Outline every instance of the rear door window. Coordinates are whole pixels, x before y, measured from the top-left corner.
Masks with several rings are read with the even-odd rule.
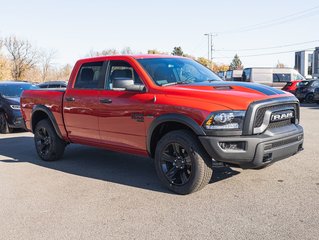
[[[82,65],[80,69],[75,83],[74,88],[79,89],[103,89],[104,87],[105,71],[103,67],[103,62],[94,62],[90,63],[86,63]]]

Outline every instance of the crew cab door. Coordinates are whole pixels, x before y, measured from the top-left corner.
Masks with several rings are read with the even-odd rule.
[[[108,70],[107,73],[105,90],[101,91],[100,98],[100,114],[99,121],[101,141],[107,145],[111,145],[117,149],[122,150],[127,152],[144,153],[146,152],[146,139],[144,119],[145,107],[150,103],[152,103],[152,96],[146,92],[138,91],[130,91],[116,87],[121,86],[121,81],[125,81],[134,80],[134,84],[144,85],[139,76],[134,69],[128,62],[124,61],[113,60],[109,62]]]
[[[100,140],[98,119],[100,103],[99,100],[101,91],[104,87],[105,74],[107,62],[91,62],[89,63],[84,63],[80,68],[73,87],[67,89],[64,98],[64,120],[68,136],[72,141],[81,143],[82,139],[85,142],[89,141],[94,142],[99,142]]]

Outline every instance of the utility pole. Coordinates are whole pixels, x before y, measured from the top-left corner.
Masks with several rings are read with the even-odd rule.
[[[208,56],[207,58],[209,61],[210,57],[211,50],[210,43],[211,43],[210,38],[210,34],[209,33],[205,33],[207,34],[203,34],[208,37]]]
[[[205,33],[207,34],[203,34],[208,37],[208,58],[206,58],[212,62],[213,58],[213,37],[216,37],[217,35],[218,34],[209,33]]]

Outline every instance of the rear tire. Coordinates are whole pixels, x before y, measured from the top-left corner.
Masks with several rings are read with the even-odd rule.
[[[5,113],[0,113],[0,133],[3,134],[12,133],[13,131],[13,129],[9,127],[5,116]]]
[[[47,161],[54,161],[59,159],[63,156],[66,145],[66,142],[61,139],[57,134],[52,124],[48,119],[44,119],[44,120],[39,121],[36,126],[34,132],[34,140],[36,149],[39,156],[42,160]]]
[[[156,171],[161,181],[167,188],[176,193],[185,195],[195,192],[205,187],[209,182],[212,176],[212,165],[210,157],[208,155],[192,132],[185,130],[176,130],[168,133],[161,138],[157,145],[155,153],[155,165]]]

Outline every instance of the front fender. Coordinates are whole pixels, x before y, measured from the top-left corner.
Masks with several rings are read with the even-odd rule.
[[[195,121],[191,118],[185,115],[172,113],[173,114],[165,114],[160,116],[153,120],[147,131],[147,150],[150,155],[151,151],[151,142],[153,133],[156,128],[163,123],[168,122],[174,122],[179,123],[185,125],[191,129],[196,135],[201,136],[205,136],[206,134],[200,125]]]

